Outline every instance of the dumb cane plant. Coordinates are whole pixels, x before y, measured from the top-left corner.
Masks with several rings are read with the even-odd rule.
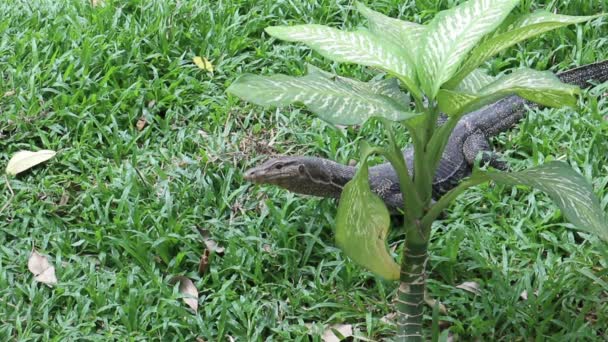
[[[369,28],[348,32],[321,25],[304,25],[269,27],[265,31],[272,36],[286,41],[302,43],[335,62],[352,63],[379,69],[387,75],[385,80],[365,82],[337,76],[309,66],[307,75],[298,78],[285,75],[262,76],[247,74],[241,76],[228,88],[228,92],[256,104],[267,106],[283,106],[297,103],[302,104],[325,121],[340,125],[359,125],[372,117],[379,118],[384,125],[388,142],[387,147],[372,147],[365,143],[361,144],[361,162],[355,176],[345,187],[340,198],[336,221],[335,237],[337,245],[354,261],[383,278],[400,281],[396,301],[398,340],[417,341],[424,339],[422,326],[428,247],[432,224],[451,201],[469,187],[490,181],[510,185],[527,185],[543,190],[556,202],[566,217],[580,229],[598,234],[603,240],[608,240],[608,230],[602,208],[586,180],[564,163],[553,162],[520,172],[476,171],[435,203],[431,199],[433,177],[452,130],[465,114],[508,95],[515,94],[530,101],[551,107],[574,106],[580,88],[562,83],[552,73],[521,69],[504,76],[495,78],[478,69],[483,62],[503,50],[533,36],[561,27],[590,20],[598,16],[573,17],[541,11],[521,16],[503,23],[520,0],[470,0],[440,13],[426,25],[422,25],[391,18],[357,3],[356,8],[367,20]],[[368,181],[368,158],[375,154],[384,156],[397,171],[405,205],[403,209],[405,240],[400,266],[388,253],[386,239],[390,224],[389,213],[383,201],[371,191]],[[413,174],[409,172],[400,149],[395,140],[392,122],[401,122],[409,131],[415,151]],[[441,127],[436,125],[441,111],[449,116]]]

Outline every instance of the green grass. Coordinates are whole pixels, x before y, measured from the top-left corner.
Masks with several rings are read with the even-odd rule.
[[[299,197],[276,188],[251,186],[242,179],[242,172],[273,153],[318,155],[344,162],[356,157],[357,140],[382,141],[378,126],[369,125],[342,133],[297,109],[262,109],[225,95],[225,89],[241,72],[302,74],[306,61],[347,76],[369,78],[373,72],[348,65],[332,64],[301,46],[276,42],[262,32],[269,25],[312,22],[355,28],[361,21],[346,1],[120,1],[92,9],[88,1],[10,0],[0,3],[0,95],[14,91],[14,95],[0,97],[0,170],[17,150],[53,149],[60,152],[56,158],[18,177],[0,180],[0,207],[10,199],[9,183],[16,196],[0,216],[0,340],[194,340],[198,337],[208,340],[308,340],[309,331],[320,332],[327,324],[352,323],[360,336],[379,341],[393,329],[380,319],[390,312],[395,284],[379,280],[347,260],[331,241],[335,202]],[[435,228],[429,290],[448,307],[449,313],[441,316],[463,340],[604,340],[608,334],[608,278],[606,245],[593,236],[575,232],[545,195],[528,189],[484,186],[466,192]],[[517,128],[493,140],[516,170],[552,159],[565,159],[592,181],[604,207],[608,204],[608,124],[607,85],[584,92],[578,110],[534,110]],[[517,47],[488,64],[494,73],[522,65],[556,71],[608,58],[608,20],[600,19],[584,25],[562,29]],[[426,20],[457,1],[419,1],[417,10],[411,1],[386,0],[370,6],[391,15],[418,21]],[[586,15],[608,10],[605,1],[523,1],[518,12],[540,7],[566,14]],[[52,289],[35,282],[26,265],[32,246],[53,260],[60,283]],[[176,274],[192,278],[200,292],[198,315],[188,310],[169,281]],[[226,249],[224,256],[214,255],[208,273],[201,277],[195,272],[204,246],[197,229],[205,229]],[[208,74],[193,66],[192,56],[205,56],[214,62],[216,73]],[[481,283],[480,297],[454,287],[467,280]],[[142,115],[149,122],[141,132],[135,126]],[[393,245],[401,243],[401,236],[394,233]],[[519,299],[525,289],[529,300]]]

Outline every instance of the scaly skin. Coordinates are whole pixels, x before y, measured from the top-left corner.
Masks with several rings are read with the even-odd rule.
[[[482,153],[482,160],[497,168],[505,168],[492,152],[487,138],[512,128],[524,116],[527,107],[537,106],[517,96],[510,96],[486,107],[466,115],[456,126],[449,139],[435,175],[433,186],[433,197],[437,198],[454,187],[465,177],[470,175],[477,156]],[[295,156],[283,156],[274,158],[246,171],[245,180],[260,184],[273,184],[297,193],[325,197],[339,198],[345,184],[354,176],[356,168],[344,165],[322,158]],[[403,201],[396,173],[389,162],[369,168],[370,187],[381,197],[392,211],[403,208]],[[564,82],[587,88],[591,86],[591,82],[602,83],[608,81],[608,60],[587,65],[558,74],[559,78]],[[408,168],[413,172],[413,148],[408,148],[403,151]],[[445,118],[441,118],[439,124],[445,123]]]

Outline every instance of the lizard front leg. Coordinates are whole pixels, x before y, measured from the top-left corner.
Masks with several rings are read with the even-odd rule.
[[[497,153],[493,152],[488,140],[486,136],[481,131],[477,131],[466,138],[463,145],[463,154],[469,165],[473,166],[478,156],[481,154],[480,159],[480,165],[489,165],[497,169],[504,171],[508,169],[507,165],[500,157]]]

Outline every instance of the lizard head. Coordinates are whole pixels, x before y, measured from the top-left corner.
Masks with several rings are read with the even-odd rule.
[[[271,159],[261,164],[246,171],[244,175],[245,180],[259,184],[272,184],[291,189],[298,184],[307,184],[311,181],[308,176],[307,168],[313,167],[310,158],[300,157],[281,157]]]
[[[305,194],[328,197],[339,197],[343,186],[354,174],[353,168],[338,164],[324,159],[311,157],[293,156],[295,157],[281,157],[271,159],[261,164],[246,171],[244,175],[245,180],[259,184],[273,184],[294,192]]]

